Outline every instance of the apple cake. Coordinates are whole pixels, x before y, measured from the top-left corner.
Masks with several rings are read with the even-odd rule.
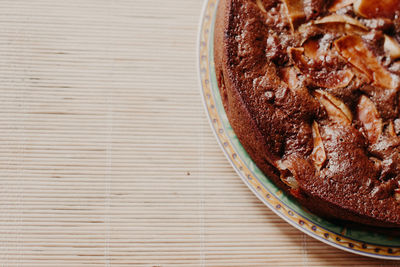
[[[291,195],[306,208],[324,217],[381,227],[400,227],[400,121],[399,112],[400,62],[400,0],[219,0],[214,38],[214,54],[217,79],[222,100],[231,125],[243,146],[260,169],[281,188]]]

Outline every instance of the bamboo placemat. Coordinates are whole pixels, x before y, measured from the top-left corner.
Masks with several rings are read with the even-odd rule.
[[[254,196],[234,172],[220,150],[207,122],[199,93],[196,69],[196,36],[202,1],[198,0],[35,0],[1,0],[0,5],[0,247],[0,266],[279,266],[395,266],[395,262],[376,260],[349,254],[330,247],[306,236],[277,217]]]

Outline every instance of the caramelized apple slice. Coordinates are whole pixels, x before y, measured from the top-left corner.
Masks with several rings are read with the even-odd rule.
[[[354,75],[351,71],[347,69],[341,70],[335,70],[331,72],[328,71],[324,68],[319,70],[315,68],[308,61],[303,55],[303,52],[307,51],[307,54],[312,57],[320,55],[319,51],[315,51],[315,47],[310,47],[316,44],[306,45],[307,49],[303,48],[290,48],[289,53],[295,65],[300,71],[308,76],[314,84],[319,87],[330,88],[334,89],[344,87],[348,85],[352,79]]]
[[[262,2],[262,0],[256,0],[256,3],[258,7],[259,7],[262,12],[267,13],[267,12]]]
[[[280,179],[287,185],[291,188],[293,189],[297,189],[299,186],[297,180],[292,176],[291,175],[287,176],[281,175]]]
[[[293,189],[297,189],[299,186],[297,181],[295,177],[294,178],[295,173],[296,173],[294,168],[293,168],[290,160],[279,160],[275,162],[278,169],[279,169],[281,173],[280,177],[281,181]]]
[[[283,1],[285,4],[287,13],[292,30],[296,29],[302,22],[304,22],[306,15],[305,16],[303,1],[301,0],[285,0]]]
[[[313,39],[308,39],[303,45],[304,51],[304,55],[309,58],[313,59],[317,59],[321,54],[321,53],[319,50],[319,40]]]
[[[313,147],[314,146],[313,150],[311,154],[311,158],[313,161],[315,166],[319,171],[326,160],[326,155],[323,144],[321,136],[319,131],[319,127],[317,123],[317,122],[314,121],[312,125]]]
[[[396,11],[400,10],[400,0],[357,0],[354,4],[354,9],[355,13],[361,16],[368,18],[374,18],[383,17],[393,19],[396,13]]]
[[[346,114],[348,109],[342,101],[336,98],[336,103],[340,102],[340,104],[338,105],[334,103],[330,100],[330,98],[334,98],[333,96],[327,97],[329,94],[320,90],[315,90],[314,95],[319,102],[324,106],[329,118],[341,124],[343,124],[347,125],[351,124],[351,119]],[[351,113],[349,111],[350,115],[351,117]],[[346,107],[345,109],[342,108]]]
[[[394,128],[396,135],[399,135],[400,133],[400,119],[398,118],[393,121],[394,127]]]
[[[337,23],[346,23],[360,28],[364,30],[368,30],[369,29],[357,20],[351,17],[346,15],[332,14],[331,15],[324,17],[321,19],[315,21],[314,23],[317,24]]]
[[[385,40],[384,43],[384,47],[385,51],[389,54],[392,59],[396,59],[400,57],[400,44],[393,38],[387,35],[384,35]]]
[[[292,67],[286,67],[288,68],[283,68],[281,71],[281,75],[283,80],[288,86],[289,88],[293,90],[297,88],[299,84],[299,81],[297,77],[297,74],[294,68]]]
[[[394,196],[396,200],[396,201],[400,202],[400,188],[396,188],[394,191]]]
[[[359,70],[367,75],[369,79],[374,81],[374,85],[386,88],[398,88],[398,80],[394,78],[390,72],[381,65],[376,57],[367,47],[360,36],[354,35],[348,35],[350,36],[345,36],[335,41],[335,46],[341,55]]]
[[[389,135],[389,136],[396,137],[397,137],[397,136],[394,125],[393,121],[390,121],[386,128],[386,130]]]
[[[357,118],[362,124],[367,136],[368,141],[372,144],[376,143],[382,133],[383,124],[378,112],[374,104],[367,96],[363,95],[360,99],[357,108]]]
[[[352,114],[349,108],[340,100],[334,96],[326,92],[321,90],[317,90],[317,93],[321,94],[327,98],[329,100],[338,108],[339,108],[348,119],[350,122],[354,119],[353,118]]]
[[[340,9],[349,5],[353,4],[356,0],[333,0],[329,8],[328,9],[329,12],[335,12]]]

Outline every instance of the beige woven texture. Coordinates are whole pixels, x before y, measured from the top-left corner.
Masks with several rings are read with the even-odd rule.
[[[264,206],[239,179],[220,150],[208,124],[200,98],[196,70],[196,40],[202,0],[170,0],[166,1],[144,0],[1,0],[0,8],[0,266],[279,266],[394,266],[395,262],[375,260],[343,252],[316,241],[290,226]]]

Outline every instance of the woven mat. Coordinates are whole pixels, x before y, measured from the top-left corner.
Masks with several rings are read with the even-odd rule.
[[[283,221],[262,204],[239,179],[220,150],[205,118],[197,81],[195,53],[197,30],[202,1],[198,0],[36,0],[1,0],[0,5],[0,201],[0,266],[290,266],[394,266],[395,262],[374,260],[339,251],[306,236]]]

